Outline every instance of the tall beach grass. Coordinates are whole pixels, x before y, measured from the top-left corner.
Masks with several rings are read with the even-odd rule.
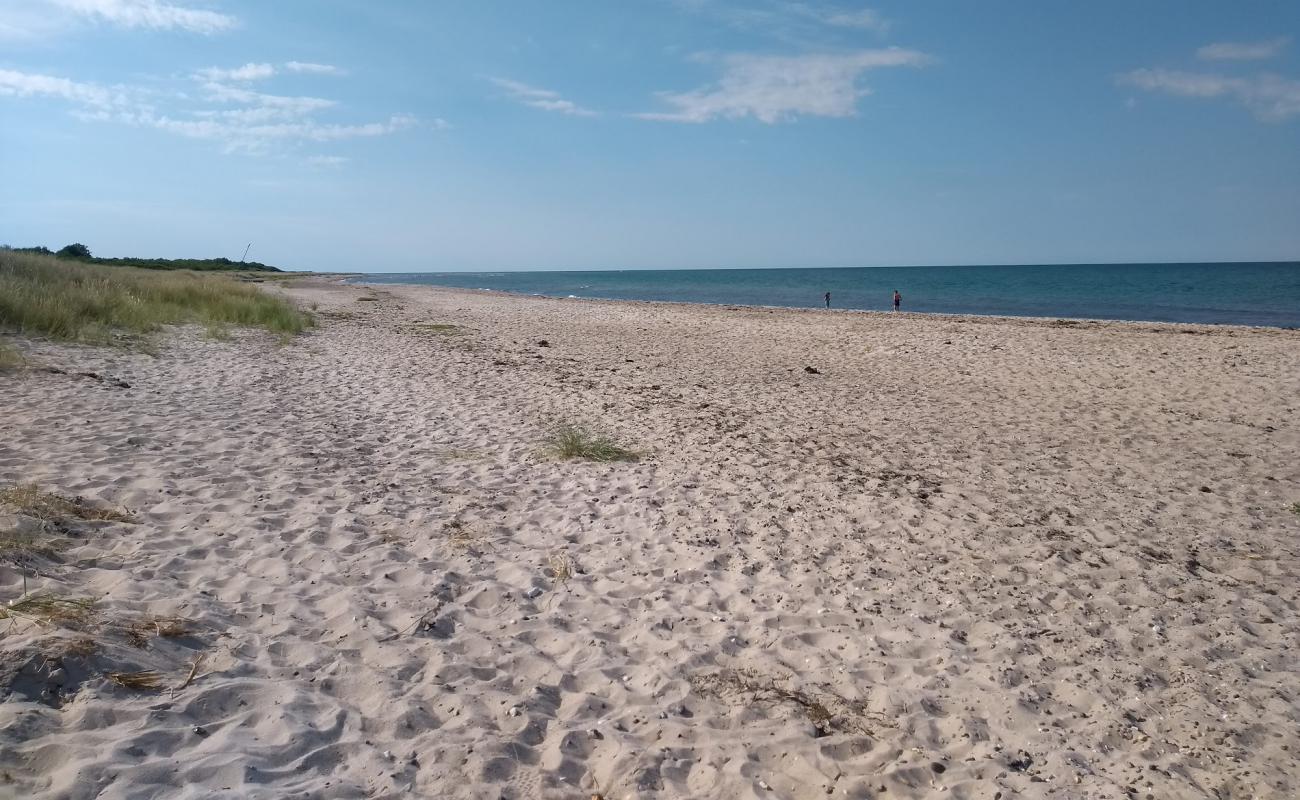
[[[44,255],[0,250],[0,330],[64,341],[104,344],[112,342],[116,333],[147,334],[169,324],[195,323],[215,330],[227,325],[261,328],[284,335],[297,334],[312,326],[312,317],[284,299],[222,274],[200,274],[187,271],[153,271],[135,268],[85,264]]]

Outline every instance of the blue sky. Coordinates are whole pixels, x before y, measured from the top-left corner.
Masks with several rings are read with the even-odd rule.
[[[355,0],[0,0],[0,243],[57,246],[79,240],[101,255],[237,258],[250,241],[253,259],[296,269],[379,271],[820,266],[1300,259],[1300,2],[1141,1],[823,2],[816,0],[479,0],[411,2]]]

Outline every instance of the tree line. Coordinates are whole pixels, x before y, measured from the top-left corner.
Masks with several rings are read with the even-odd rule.
[[[232,261],[226,258],[204,259],[150,259],[130,257],[124,258],[102,258],[93,256],[88,246],[81,243],[72,243],[54,252],[45,246],[18,248],[0,245],[0,249],[23,253],[31,253],[45,255],[82,262],[110,266],[127,266],[158,270],[233,271],[252,271],[281,272],[279,268],[257,262]]]

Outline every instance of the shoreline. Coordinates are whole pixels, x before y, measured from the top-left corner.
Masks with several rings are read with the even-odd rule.
[[[1179,322],[1174,321],[1072,317],[905,311],[895,312],[886,309],[824,308],[813,306],[752,305],[740,303],[718,303],[701,301],[646,300],[544,294],[481,288],[473,288],[420,283],[365,282],[363,274],[360,278],[346,278],[338,281],[340,286],[397,287],[523,298],[564,301],[692,308],[697,307],[759,311],[854,314],[884,318],[908,316],[914,318],[927,318],[939,321],[1024,323],[1054,325],[1061,323],[1077,323],[1093,327],[1113,325],[1204,328],[1216,331],[1300,333],[1300,326],[1250,325],[1235,323]]]

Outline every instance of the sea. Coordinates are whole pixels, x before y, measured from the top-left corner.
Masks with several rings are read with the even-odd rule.
[[[895,289],[901,294],[904,312],[1246,325],[1300,328],[1300,262],[1252,262],[1248,263],[1196,263],[956,266],[650,270],[453,272],[367,274],[354,282],[434,285],[557,297],[783,307],[825,308],[824,294],[830,292],[832,309],[890,310]]]

